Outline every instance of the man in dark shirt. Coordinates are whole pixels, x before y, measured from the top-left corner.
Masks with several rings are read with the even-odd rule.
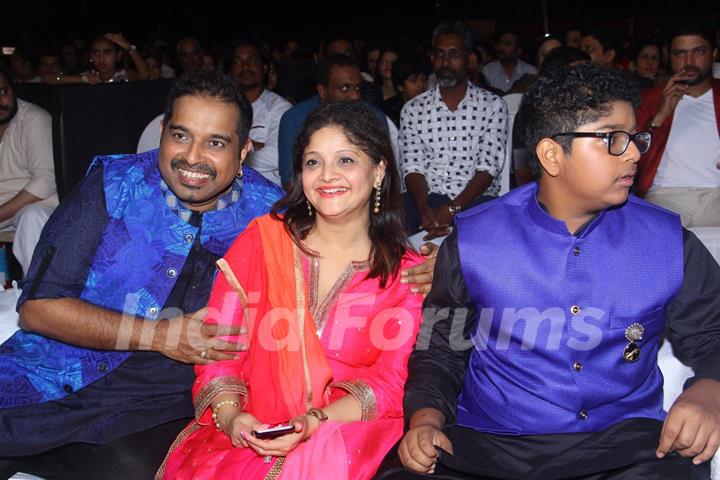
[[[525,142],[542,171],[539,181],[519,188],[497,200],[459,215],[454,231],[440,248],[433,287],[426,300],[423,328],[410,361],[404,406],[408,430],[397,451],[404,468],[386,468],[384,479],[418,478],[428,472],[447,478],[534,478],[538,479],[709,478],[709,463],[720,441],[720,267],[693,234],[682,228],[678,216],[628,195],[640,156],[649,149],[650,134],[636,131],[633,108],[640,101],[637,87],[625,73],[586,64],[544,71],[526,95],[518,115],[523,118]],[[657,355],[666,327],[676,350],[696,371],[668,413],[663,411],[662,376],[657,365]]]

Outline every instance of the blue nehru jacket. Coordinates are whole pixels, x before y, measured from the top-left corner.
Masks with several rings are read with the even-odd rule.
[[[198,234],[200,245],[214,255],[222,256],[239,233],[256,217],[267,213],[274,202],[283,196],[281,190],[254,170],[244,166],[242,182],[236,181],[232,189],[232,200],[226,207],[203,213],[201,226],[193,226],[180,216],[170,200],[177,200],[169,194],[158,169],[157,150],[140,154],[96,157],[93,165],[101,165],[104,173],[103,179],[104,201],[107,212],[107,221],[79,298],[110,310],[153,320],[157,319],[177,280]],[[0,401],[0,408],[16,407],[61,399],[96,382],[111,373],[133,354],[127,351],[105,351],[80,348],[25,331],[19,331],[0,347],[0,391],[4,392]],[[51,219],[44,235],[53,237],[54,229],[63,227]],[[27,285],[18,305],[26,300],[32,287]],[[57,252],[58,262],[76,252]],[[202,289],[205,295],[210,288],[208,283]],[[98,219],[84,218],[90,225]],[[59,212],[67,207],[61,204]],[[80,236],[84,232],[71,232]]]

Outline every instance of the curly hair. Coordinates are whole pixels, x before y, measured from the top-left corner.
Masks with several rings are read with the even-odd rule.
[[[544,69],[523,98],[515,120],[523,124],[522,136],[531,158],[531,166],[536,173],[541,171],[534,149],[541,140],[562,132],[576,131],[579,127],[596,121],[602,117],[610,115],[612,111],[612,103],[616,101],[629,102],[635,109],[640,103],[640,94],[636,83],[627,72],[611,69],[588,63],[571,66],[557,65]],[[558,137],[556,140],[566,152],[570,152],[572,137]]]
[[[373,202],[369,202],[368,213],[370,221],[368,235],[371,242],[369,278],[380,278],[380,286],[384,287],[388,279],[397,275],[402,257],[410,246],[401,220],[402,204],[400,190],[400,177],[393,153],[387,129],[377,112],[362,101],[322,102],[307,118],[293,145],[292,178],[288,194],[274,205],[271,214],[277,218],[284,209],[283,220],[286,230],[300,248],[311,254],[301,243],[315,226],[315,215],[308,215],[307,201],[302,184],[303,155],[313,134],[325,127],[332,126],[339,127],[350,142],[361,149],[375,165],[385,161],[385,173],[380,188],[382,207],[379,213],[373,213]]]
[[[241,146],[246,143],[252,123],[252,107],[233,80],[227,75],[216,72],[200,72],[188,72],[179,77],[172,85],[168,94],[163,122],[164,127],[172,117],[176,99],[185,96],[202,96],[216,99],[221,102],[236,106],[239,114],[237,128],[237,132]]]

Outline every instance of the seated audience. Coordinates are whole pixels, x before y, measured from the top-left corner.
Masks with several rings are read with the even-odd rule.
[[[383,111],[396,125],[400,125],[400,116],[402,108],[408,101],[427,90],[428,84],[428,75],[430,72],[429,62],[423,57],[415,57],[413,58],[400,58],[392,65],[392,81],[398,94],[388,99],[383,102]]]
[[[58,202],[56,191],[52,142],[52,122],[49,113],[34,104],[17,98],[9,71],[0,65],[0,231],[15,230],[13,253],[21,266],[24,274],[28,272],[32,255],[44,226]]]
[[[592,63],[609,68],[614,68],[616,62],[620,61],[621,45],[620,38],[615,30],[607,29],[594,29],[583,35],[580,48],[586,52],[590,57]]]
[[[637,191],[648,200],[680,214],[684,226],[720,226],[720,120],[720,81],[712,77],[713,56],[717,48],[713,31],[702,21],[691,20],[677,23],[670,45],[672,75],[666,83],[644,91],[643,102],[637,112],[638,128],[648,128],[653,132],[654,141],[650,150],[640,163],[638,168]]]
[[[661,56],[661,45],[653,40],[648,40],[637,45],[631,66],[635,74],[635,78],[640,88],[642,89],[654,86],[657,82]]]
[[[503,92],[508,92],[516,81],[526,74],[537,75],[537,68],[521,60],[520,57],[523,51],[519,43],[519,37],[517,33],[511,32],[504,32],[499,35],[496,47],[497,60],[492,61],[486,64],[482,69],[483,76],[488,85]]]
[[[235,42],[230,50],[229,67],[228,74],[236,81],[253,108],[253,122],[250,132],[250,138],[253,143],[253,149],[248,156],[248,164],[267,178],[277,184],[281,185],[278,163],[278,137],[281,118],[292,106],[287,100],[265,88],[264,77],[270,56],[260,43],[250,39],[242,39]]]
[[[400,129],[401,169],[407,190],[404,195],[405,227],[410,235],[422,230],[428,231],[427,240],[446,234],[456,214],[468,207],[498,195],[500,188],[499,175],[505,160],[507,137],[507,109],[504,101],[495,95],[468,82],[468,53],[473,50],[474,36],[470,28],[464,23],[444,20],[434,29],[432,36],[433,51],[431,61],[439,83],[437,87],[414,98],[402,108]]]

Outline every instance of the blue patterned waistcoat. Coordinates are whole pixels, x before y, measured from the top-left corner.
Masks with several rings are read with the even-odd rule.
[[[100,156],[93,161],[103,164],[105,201],[109,218],[80,298],[90,303],[115,311],[155,320],[172,290],[185,262],[198,230],[182,219],[167,204],[155,151],[135,155]],[[110,373],[129,356],[132,352],[95,350],[76,347],[28,332],[20,331],[3,344],[3,349],[14,353],[3,357],[3,378],[15,378],[17,395],[0,398],[0,408],[7,408],[58,399],[77,391]],[[282,190],[253,170],[244,166],[241,194],[238,201],[221,210],[208,211],[203,214],[200,241],[204,248],[221,257],[251,220],[268,212],[272,204],[282,196]],[[122,334],[118,340],[118,349],[128,348]]]
[[[663,379],[657,364],[657,354],[665,325],[665,306],[678,293],[683,279],[683,234],[678,216],[631,196],[624,205],[601,212],[576,236],[570,235],[564,223],[546,214],[536,199],[537,185],[533,183],[458,216],[458,251],[468,292],[478,312],[478,321],[465,380],[457,402],[457,424],[486,432],[513,435],[566,433],[599,431],[628,418],[664,419],[662,396]],[[639,358],[634,364],[625,360],[626,328],[636,323],[643,327]]]

